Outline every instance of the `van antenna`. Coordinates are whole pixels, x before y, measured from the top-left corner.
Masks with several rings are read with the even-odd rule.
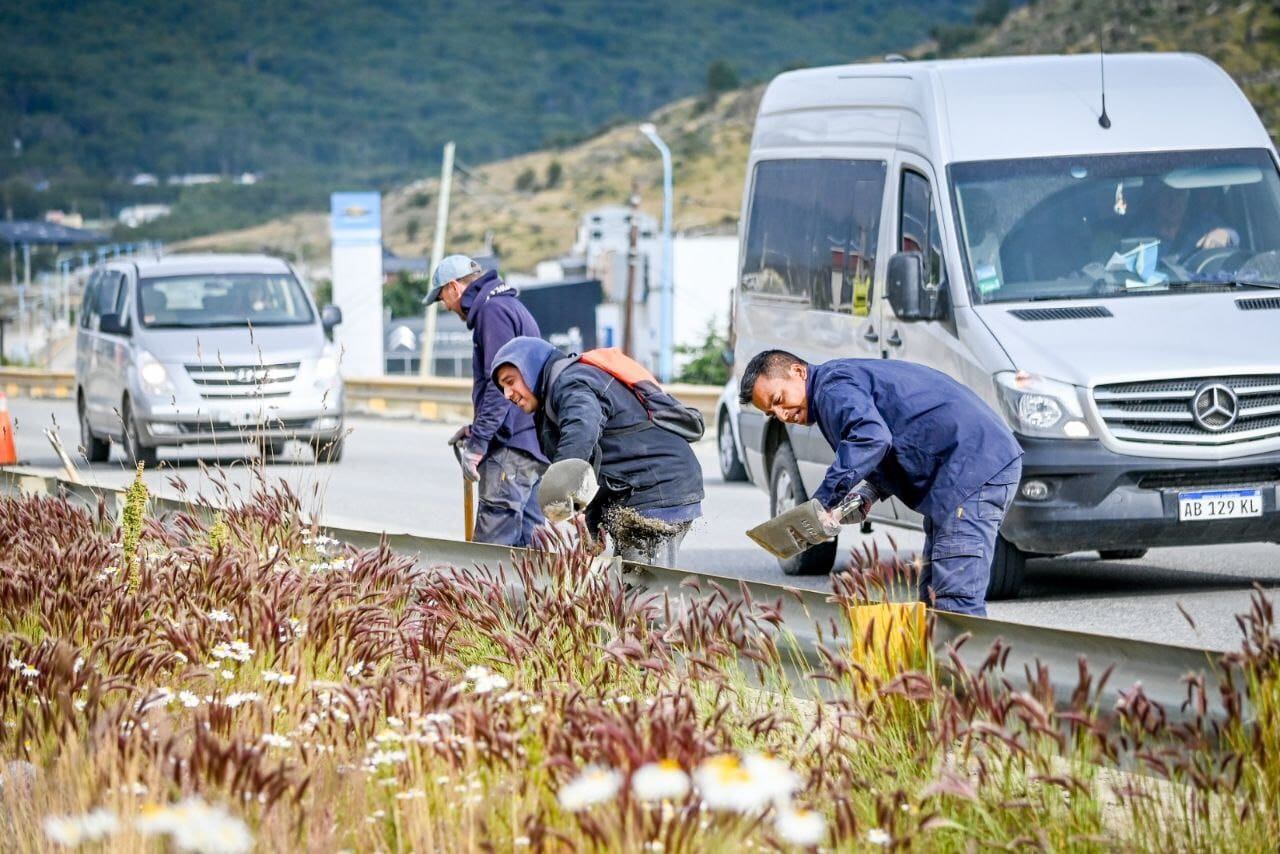
[[[1104,129],[1109,129],[1111,126],[1111,121],[1107,113],[1105,95],[1105,51],[1103,45],[1102,31],[1099,30],[1098,35],[1100,71],[1101,104],[1102,108],[1101,113],[1098,119],[1098,124]]]

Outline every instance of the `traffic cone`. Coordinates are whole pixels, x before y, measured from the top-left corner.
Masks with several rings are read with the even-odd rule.
[[[0,465],[11,465],[17,463],[17,459],[13,428],[7,405],[7,397],[4,392],[0,390]]]

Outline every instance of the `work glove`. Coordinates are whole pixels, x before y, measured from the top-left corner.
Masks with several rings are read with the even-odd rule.
[[[480,474],[478,468],[484,457],[482,452],[475,451],[468,445],[464,445],[459,460],[464,478],[469,482],[476,483],[480,481]]]
[[[543,475],[538,491],[538,502],[546,518],[553,522],[565,521],[587,507],[595,497],[599,488],[593,468],[589,462],[579,459],[566,459],[551,464]]]
[[[860,524],[865,521],[873,504],[879,497],[878,492],[864,481],[854,486],[839,505],[821,513],[819,517],[825,533],[832,537],[838,536],[841,525]]]
[[[471,425],[464,425],[455,432],[448,441],[449,446],[455,446],[470,438],[471,432]]]

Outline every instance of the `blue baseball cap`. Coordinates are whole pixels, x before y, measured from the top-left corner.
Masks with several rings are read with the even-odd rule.
[[[444,257],[433,272],[431,283],[433,287],[423,301],[423,305],[429,305],[439,300],[444,287],[451,282],[482,270],[479,264],[469,257],[461,254],[455,254]]]

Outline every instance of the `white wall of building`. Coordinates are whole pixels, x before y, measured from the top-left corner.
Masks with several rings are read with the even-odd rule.
[[[727,332],[731,296],[736,280],[738,241],[736,236],[717,236],[687,237],[677,236],[673,243],[674,330],[673,337],[676,346],[702,344],[709,322],[721,333]],[[657,294],[655,289],[652,299],[656,308]]]

